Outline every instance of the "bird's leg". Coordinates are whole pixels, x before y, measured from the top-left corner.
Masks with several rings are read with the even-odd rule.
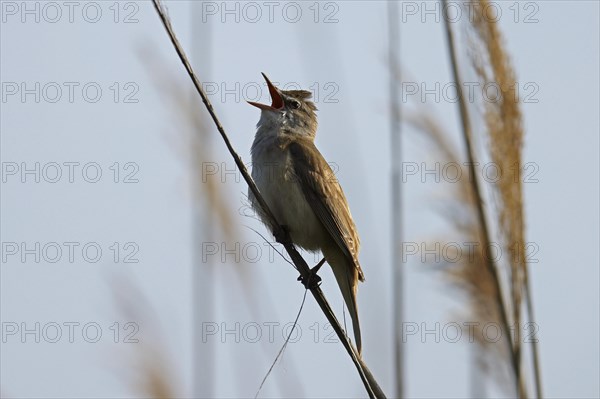
[[[284,245],[292,243],[289,232],[289,227],[286,225],[280,225],[282,226],[278,226],[273,229],[273,234],[276,241],[277,242]]]
[[[299,281],[308,289],[318,286],[322,279],[317,274],[320,269],[325,262],[325,258],[323,258],[317,265],[310,269],[309,273],[307,278],[305,279],[302,275],[298,277],[298,281]]]

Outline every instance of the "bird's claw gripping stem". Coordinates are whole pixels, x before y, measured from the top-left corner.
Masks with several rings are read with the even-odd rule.
[[[307,278],[304,278],[301,274],[298,278],[298,282],[299,281],[304,285],[306,289],[310,289],[319,286],[322,280],[317,274],[319,270],[325,261],[324,257],[317,265],[310,270]]]

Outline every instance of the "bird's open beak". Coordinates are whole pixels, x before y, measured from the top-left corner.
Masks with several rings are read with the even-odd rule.
[[[248,101],[248,103],[259,108],[263,110],[276,111],[280,111],[283,109],[284,105],[283,99],[279,91],[270,81],[266,75],[263,72],[262,74],[267,84],[271,98],[272,102],[271,106],[255,102]]]

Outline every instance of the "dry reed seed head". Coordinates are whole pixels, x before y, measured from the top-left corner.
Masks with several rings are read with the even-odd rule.
[[[488,145],[491,158],[502,174],[493,186],[494,192],[496,217],[499,230],[498,234],[506,253],[511,255],[504,258],[503,264],[509,275],[508,288],[510,301],[508,305],[512,323],[516,324],[513,346],[516,360],[516,373],[520,375],[520,332],[522,297],[526,286],[525,278],[527,265],[524,258],[525,249],[522,184],[519,173],[516,178],[508,171],[516,169],[521,171],[522,159],[523,128],[515,75],[506,52],[496,23],[477,14],[472,25],[480,44],[470,52],[476,54],[478,48],[483,57],[472,57],[472,63],[476,73],[484,84],[494,84],[501,92],[496,101],[486,103],[484,118],[489,139]],[[519,377],[519,394],[524,394],[526,390],[524,381]],[[482,0],[480,4],[484,7],[490,2]]]

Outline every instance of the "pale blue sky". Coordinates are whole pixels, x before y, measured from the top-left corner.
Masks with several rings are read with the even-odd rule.
[[[193,97],[190,82],[149,2],[81,2],[74,9],[70,23],[68,7],[59,2],[60,18],[45,3],[28,2],[29,7],[39,6],[39,24],[33,14],[22,14],[21,2],[1,1],[1,153],[4,176],[1,195],[3,258],[1,274],[3,332],[15,325],[33,328],[36,322],[50,334],[54,322],[64,327],[58,343],[34,342],[34,335],[7,335],[2,343],[0,391],[9,397],[137,397],[135,356],[156,343],[167,353],[179,395],[192,395],[192,272],[194,253],[193,171],[186,137],[193,134],[181,108]],[[392,395],[389,187],[390,154],[389,139],[386,2],[299,2],[300,16],[292,3],[278,3],[269,21],[269,8],[259,1],[257,9],[230,1],[234,14],[223,13],[222,2],[196,3],[173,1],[167,3],[175,30],[194,62],[199,78],[220,90],[210,97],[236,149],[247,163],[259,112],[244,101],[257,86],[264,88],[260,72],[265,72],[273,81],[318,90],[319,126],[317,144],[327,159],[335,164],[362,238],[361,261],[368,281],[359,287],[359,311],[363,327],[364,357],[386,392]],[[538,183],[524,184],[527,240],[538,245],[537,263],[531,265],[531,282],[537,316],[544,388],[548,397],[599,397],[599,131],[599,5],[594,1],[495,2],[502,11],[499,22],[520,86],[537,101],[522,104],[525,132],[524,162],[536,163]],[[203,288],[205,327],[220,326],[219,334],[208,336],[202,354],[217,356],[205,362],[215,377],[202,374],[203,392],[222,397],[253,396],[282,343],[282,327],[295,318],[303,292],[291,267],[279,259],[269,261],[264,243],[245,224],[270,237],[259,223],[238,214],[247,188],[227,174],[218,185],[231,212],[243,260],[237,265],[231,255],[221,262],[222,251],[207,257]],[[361,397],[365,394],[353,366],[339,344],[327,342],[324,318],[309,296],[299,323],[303,336],[289,347],[261,392],[263,396]],[[418,336],[407,340],[406,376],[408,397],[465,397],[470,394],[469,343],[434,342],[429,335],[423,343]],[[444,31],[432,2],[402,2],[400,59],[406,81],[430,88],[451,82]],[[431,328],[457,320],[464,304],[439,276],[412,257],[406,264],[406,321]],[[436,186],[411,177],[403,187],[405,241],[418,242],[450,231],[434,211],[439,197]],[[32,257],[5,254],[10,243],[62,243],[63,255],[55,264],[46,261],[54,252],[45,253],[38,265]],[[141,291],[151,309],[128,316],[115,304],[114,286],[127,298],[134,294],[115,283],[125,277]],[[456,105],[443,96],[435,103],[430,95],[425,106],[435,112],[461,149]],[[205,168],[233,169],[233,163],[211,125]],[[414,132],[405,128],[403,161],[419,163],[428,160],[428,150]],[[67,322],[98,323],[104,335],[95,344],[76,334],[72,344],[65,335]],[[257,322],[263,334],[258,343],[235,341],[235,334],[220,336],[222,327],[234,329],[237,323],[248,328]],[[341,314],[342,302],[330,270],[323,270],[324,288],[335,310]],[[35,183],[32,175],[9,174],[11,166],[40,164],[41,182]],[[103,255],[97,264],[85,259],[80,249],[87,243],[100,247]],[[139,344],[123,343],[127,321],[137,322]],[[23,81],[31,90],[40,81],[38,104],[33,93],[20,98]],[[45,181],[53,177],[53,161],[61,165],[62,177],[56,184]],[[224,238],[201,236],[205,250]],[[79,242],[71,264],[65,242]],[[65,162],[78,162],[71,184]],[[277,328],[274,342],[268,342],[268,322]],[[119,344],[114,344],[114,322],[120,322]],[[103,172],[97,183],[88,183],[97,168]],[[413,96],[404,109],[423,105]],[[62,97],[54,104],[56,86],[61,87]],[[98,87],[103,91],[97,102],[91,102]],[[257,263],[251,251],[263,248]],[[197,106],[199,117],[208,118],[203,107]],[[122,263],[128,254],[139,263]],[[69,101],[69,84],[73,89],[73,102]],[[224,87],[234,92],[221,97]],[[260,100],[269,101],[265,89]]]

